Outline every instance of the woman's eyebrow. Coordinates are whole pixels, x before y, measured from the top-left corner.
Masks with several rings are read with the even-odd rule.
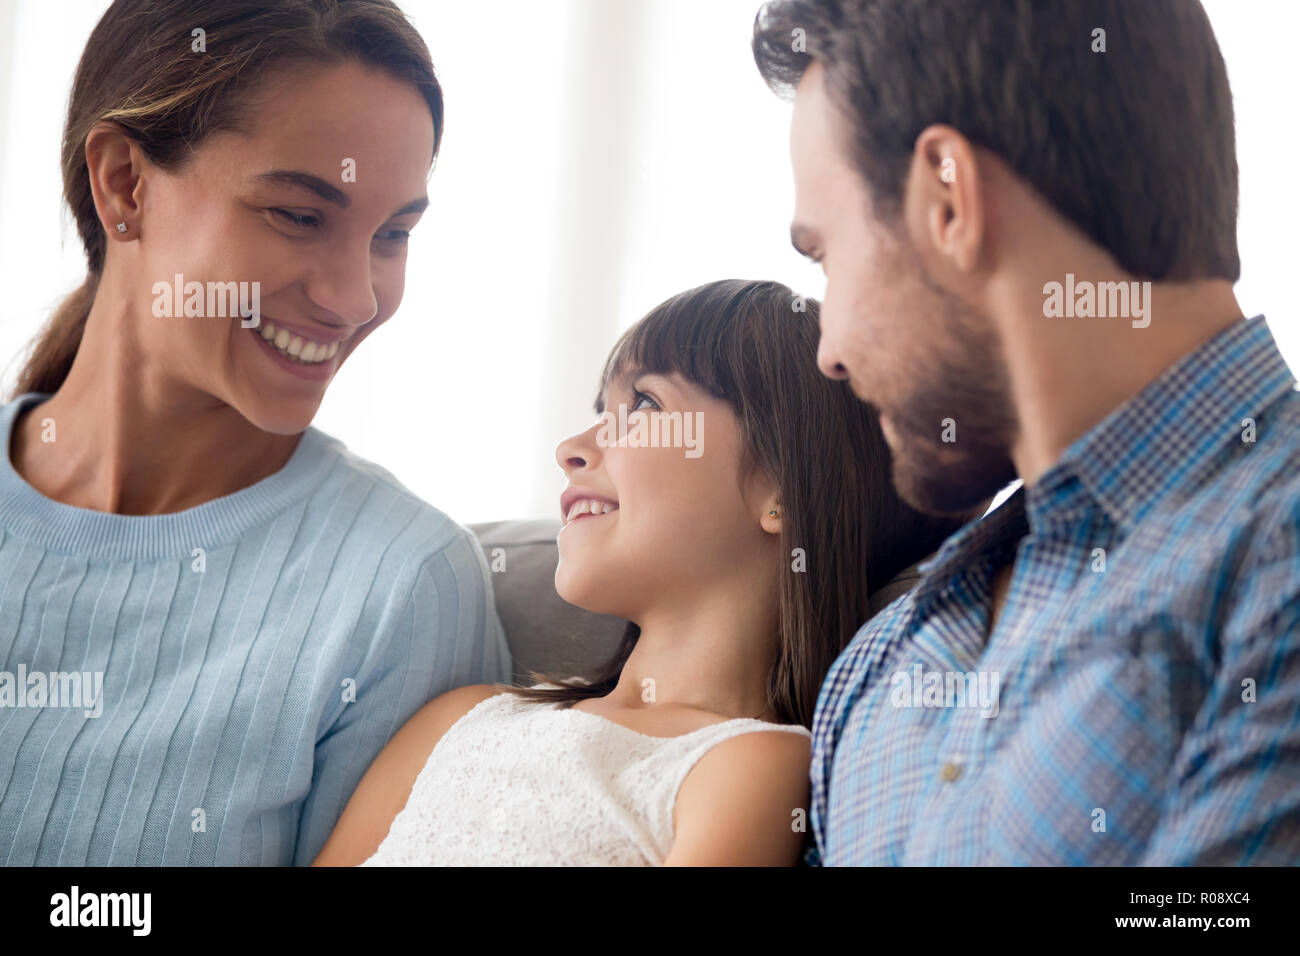
[[[346,209],[351,205],[351,199],[344,192],[316,175],[301,170],[283,170],[277,169],[260,173],[252,177],[252,181],[260,184],[290,186],[308,191],[341,208]]]
[[[346,193],[320,177],[302,170],[285,170],[277,169],[267,171],[252,177],[252,181],[260,184],[288,186],[305,190],[343,209],[350,208],[351,199]],[[429,199],[426,195],[414,199],[391,215],[396,216],[421,212],[429,206]]]
[[[399,216],[407,214],[423,212],[429,205],[429,198],[425,195],[413,200],[394,213],[393,216]]]

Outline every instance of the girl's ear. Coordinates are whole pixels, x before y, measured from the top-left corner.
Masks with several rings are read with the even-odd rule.
[[[764,511],[760,519],[760,525],[765,532],[772,534],[780,534],[782,527],[782,511],[779,499],[776,495],[772,495],[764,504]]]

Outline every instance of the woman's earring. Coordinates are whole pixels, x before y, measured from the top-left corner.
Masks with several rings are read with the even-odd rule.
[[[116,228],[118,233],[123,233],[127,231],[127,227],[125,221],[117,223]]]
[[[769,515],[773,516],[773,517],[777,516],[778,512],[775,510],[771,510],[770,512],[769,510]]]

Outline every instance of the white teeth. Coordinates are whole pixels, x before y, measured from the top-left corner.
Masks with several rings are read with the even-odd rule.
[[[335,342],[327,344],[304,339],[284,329],[278,328],[270,321],[263,319],[257,330],[261,337],[284,354],[306,364],[318,363],[334,357],[338,353],[340,342]]]
[[[585,514],[602,515],[618,510],[618,505],[593,499],[579,499],[572,504],[565,519],[565,524],[569,523],[577,517]]]

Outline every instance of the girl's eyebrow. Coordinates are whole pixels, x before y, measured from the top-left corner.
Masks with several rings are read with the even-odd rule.
[[[603,414],[605,410],[604,394],[612,386],[622,386],[630,389],[633,381],[645,373],[645,369],[639,368],[625,370],[622,374],[612,377],[595,399],[594,408],[595,413],[598,417]]]
[[[665,388],[674,389],[674,385],[667,375],[649,372],[643,368],[638,368],[611,379],[606,386],[606,391],[609,386],[623,386],[631,390],[634,382],[641,378],[651,379]],[[605,409],[604,398],[604,391],[596,398],[594,409],[597,416],[603,415]]]

